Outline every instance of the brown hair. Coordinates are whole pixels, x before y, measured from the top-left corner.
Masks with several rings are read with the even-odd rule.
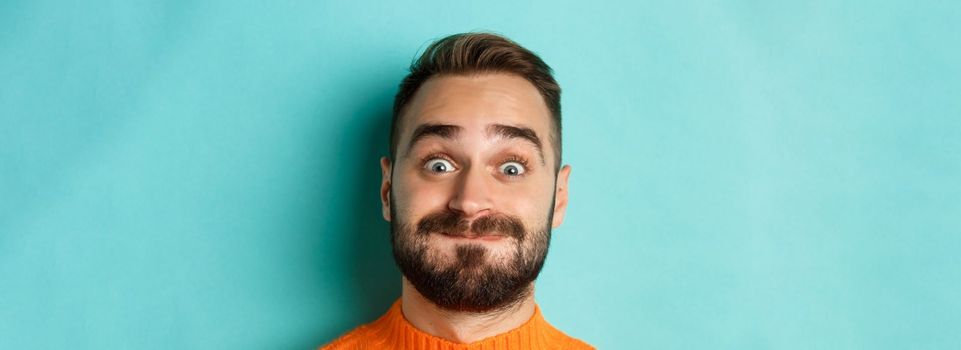
[[[396,161],[400,122],[406,107],[422,84],[431,77],[443,75],[467,75],[485,73],[505,73],[517,75],[529,81],[541,94],[551,114],[552,124],[550,139],[556,158],[555,171],[559,170],[561,162],[561,123],[560,88],[553,77],[551,68],[534,53],[505,37],[489,33],[462,33],[448,36],[432,43],[419,58],[411,64],[409,74],[402,80],[394,101],[390,140],[390,154],[392,161]]]

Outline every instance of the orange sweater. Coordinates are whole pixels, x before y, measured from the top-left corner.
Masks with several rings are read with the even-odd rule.
[[[320,349],[325,350],[395,349],[399,350],[416,349],[447,350],[460,350],[543,349],[595,349],[589,345],[579,340],[566,335],[546,322],[537,306],[531,319],[514,330],[469,344],[459,344],[422,332],[409,323],[402,314],[400,299],[383,316],[371,323],[363,325],[342,336]]]

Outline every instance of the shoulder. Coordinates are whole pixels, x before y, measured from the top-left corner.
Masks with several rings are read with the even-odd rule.
[[[552,346],[562,349],[575,350],[593,350],[596,348],[589,344],[579,339],[570,336],[560,331],[555,328],[554,331],[555,332],[552,338],[554,340]]]
[[[368,325],[362,325],[342,335],[336,339],[320,348],[320,350],[347,350],[362,349],[366,348],[365,344],[366,334],[368,330]]]
[[[322,350],[349,350],[372,349],[385,349],[392,333],[391,329],[393,322],[400,313],[400,301],[398,300],[387,312],[375,321],[359,326],[320,348]]]
[[[596,348],[579,339],[575,338],[556,328],[545,320],[544,323],[545,325],[544,330],[548,339],[550,339],[551,346],[549,347],[554,348],[576,350],[592,350]]]
[[[581,340],[569,336],[569,340],[566,348],[574,350],[595,350],[595,347],[592,346]]]

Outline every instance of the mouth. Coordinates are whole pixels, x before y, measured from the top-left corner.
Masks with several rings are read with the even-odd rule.
[[[469,233],[463,234],[450,234],[442,231],[439,235],[449,238],[457,240],[478,241],[498,241],[507,237],[505,235],[497,234],[484,234],[482,235]]]

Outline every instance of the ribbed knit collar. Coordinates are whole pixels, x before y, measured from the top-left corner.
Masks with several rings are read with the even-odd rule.
[[[428,334],[414,327],[403,315],[401,308],[401,301],[397,300],[383,316],[369,325],[371,333],[377,334],[372,338],[384,341],[385,349],[387,344],[399,349],[432,349],[443,350],[466,349],[483,349],[487,350],[506,349],[538,349],[547,348],[560,333],[546,322],[536,304],[534,313],[530,319],[522,325],[510,331],[475,342],[468,344],[461,344]]]

